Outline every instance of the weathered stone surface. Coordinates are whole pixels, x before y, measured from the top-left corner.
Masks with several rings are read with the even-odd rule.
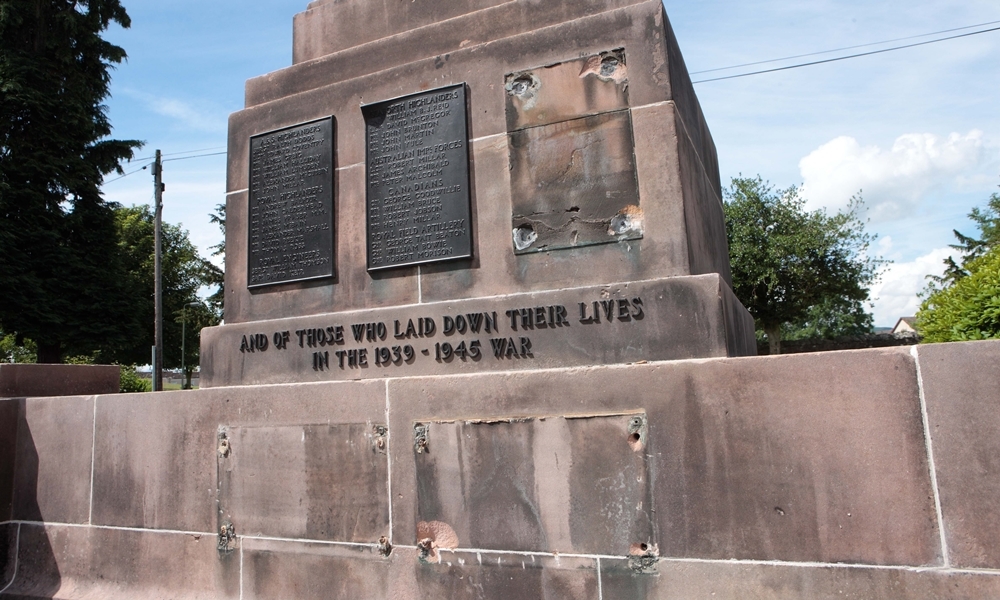
[[[513,250],[516,254],[540,252],[641,239],[643,230],[643,217],[636,178],[630,112],[623,110],[517,130],[509,134],[512,208]]]
[[[950,572],[946,570],[883,569],[843,565],[817,566],[743,564],[731,562],[693,563],[662,561],[655,566],[655,573],[639,575],[630,569],[626,561],[602,560],[603,598],[637,598],[649,600],[687,600],[693,598],[710,598],[714,600],[743,600],[749,598],[772,600],[902,598],[917,600],[936,600],[942,598],[968,600],[997,597],[1000,593],[1000,578],[995,574]]]
[[[376,554],[373,547],[345,546],[243,539],[243,599],[281,599],[292,598],[301,600],[339,598],[383,598],[402,597],[389,594],[392,565],[404,561],[386,559]],[[416,561],[415,556],[409,556],[410,560]]]
[[[12,581],[15,576],[16,566],[17,540],[19,524],[5,523],[0,526],[0,590],[5,589]]]
[[[913,361],[905,351],[870,351],[662,364],[467,377],[458,382],[447,377],[389,381],[390,429],[403,432],[415,422],[467,419],[472,414],[484,419],[644,410],[648,416],[655,523],[654,540],[661,556],[922,565],[941,564]],[[392,490],[403,497],[394,504],[394,524],[400,537],[417,529],[419,502],[416,472],[394,467]],[[395,443],[391,451],[395,465],[413,459],[414,448]]]
[[[94,397],[67,397],[46,399],[30,399],[23,401],[17,432],[17,448],[13,500],[14,520],[45,521],[64,523],[88,523],[90,506],[94,411]]]
[[[944,522],[944,529],[952,566],[960,567],[999,569],[1000,565],[1000,525],[994,517],[1000,504],[1000,378],[1000,341],[983,341],[964,343],[923,345],[916,347],[927,410]]]
[[[160,393],[152,395],[123,395],[99,398],[97,410],[93,523],[101,525],[207,532],[216,532],[218,491],[217,464],[220,425],[231,427],[273,427],[329,424],[385,422],[384,383],[373,382],[327,386],[301,385],[278,388],[241,388]],[[328,491],[307,488],[304,506],[326,507]],[[304,473],[288,471],[285,480],[275,480],[275,486],[302,481]],[[262,511],[252,517],[265,520],[269,515]],[[238,534],[242,533],[240,522],[234,522]],[[373,503],[385,502],[373,497]],[[300,518],[308,522],[304,513]]]
[[[0,398],[39,397],[103,394],[117,393],[120,387],[120,367],[112,365],[10,364],[0,364]]]
[[[247,384],[262,384],[533,369],[726,356],[731,348],[748,353],[755,349],[740,341],[751,335],[750,322],[731,319],[732,291],[716,274],[633,283],[417,305],[405,307],[226,325],[202,330],[201,387]],[[459,353],[450,358],[445,343]],[[449,331],[449,318],[454,322],[454,331]],[[379,358],[379,348],[390,354]]]
[[[645,413],[618,415],[501,419],[418,423],[420,438],[414,456],[419,521],[448,523],[463,548],[627,555],[633,547],[652,543],[652,502]]]
[[[12,506],[18,421],[21,409],[19,400],[0,400],[0,523],[12,519]]]
[[[147,598],[198,599],[239,598],[239,552],[220,557],[214,536],[206,536],[55,526],[21,525],[18,574],[8,593],[16,597],[77,599],[82,598],[122,599]]]
[[[504,555],[470,552],[443,552],[440,564],[413,564],[413,578],[417,581],[412,592],[400,590],[403,594],[393,597],[424,598],[432,597],[465,600],[484,598],[535,598],[547,600],[566,599],[593,600],[599,598],[596,561],[588,558]]]
[[[243,427],[221,427],[220,432],[220,449],[218,458],[220,522],[232,522],[242,535],[374,543],[389,532],[387,437],[385,425],[365,423]]]
[[[408,4],[392,4],[384,1],[312,2],[307,11],[295,16],[294,62],[299,63],[342,50],[416,29],[439,28],[443,23],[457,31],[469,35],[469,25],[477,23],[498,23],[491,28],[502,32],[527,30],[593,14],[635,3],[642,0],[583,0],[536,2],[514,2],[507,0],[461,0],[444,3],[431,0],[417,0]],[[355,27],[354,23],[365,23],[367,27]],[[501,29],[498,24],[507,24]],[[481,26],[477,30],[489,29]],[[454,48],[461,47],[456,42]]]

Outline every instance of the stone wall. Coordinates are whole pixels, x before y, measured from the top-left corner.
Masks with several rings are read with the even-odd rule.
[[[844,352],[270,386],[250,386],[183,392],[0,401],[0,589],[16,597],[101,598],[845,598],[980,598],[1000,596],[1000,525],[995,518],[1000,490],[999,341]]]

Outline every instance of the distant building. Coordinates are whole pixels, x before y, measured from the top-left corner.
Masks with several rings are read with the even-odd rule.
[[[915,317],[901,317],[892,330],[892,334],[916,334],[917,332],[915,326]]]

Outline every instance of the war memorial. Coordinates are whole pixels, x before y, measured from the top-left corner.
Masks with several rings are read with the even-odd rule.
[[[16,598],[574,598],[599,599],[1000,598],[1000,415],[998,401],[1000,342],[756,357],[752,318],[732,292],[716,150],[661,0],[316,0],[294,18],[293,66],[246,82],[246,107],[229,118],[225,324],[202,332],[202,390],[178,392],[45,397],[7,385],[0,401],[0,595]]]

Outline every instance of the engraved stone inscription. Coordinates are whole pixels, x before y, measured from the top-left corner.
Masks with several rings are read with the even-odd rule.
[[[253,288],[267,285],[329,277],[334,275],[333,252],[333,121],[332,117],[250,137],[250,179],[249,200],[248,287]]]
[[[471,241],[468,137],[466,119],[466,89],[464,83],[361,107],[366,123],[367,165],[366,169],[368,269],[373,270],[469,257],[472,253]]]

